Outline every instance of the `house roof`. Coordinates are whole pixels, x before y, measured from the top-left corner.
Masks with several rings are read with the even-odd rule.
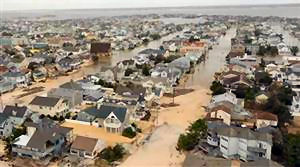
[[[283,167],[283,166],[271,160],[263,159],[258,160],[249,162],[242,163],[240,166],[241,167]]]
[[[117,87],[115,91],[118,94],[124,96],[136,96],[145,95],[146,91],[146,88],[145,88],[140,85],[124,86],[121,85],[117,86]]]
[[[25,106],[20,107],[18,106],[14,106],[6,105],[3,111],[3,113],[4,113],[9,116],[20,117],[20,118],[24,117],[25,113],[26,115],[27,107]]]
[[[252,130],[248,128],[234,127],[223,127],[225,128],[221,128],[217,129],[218,133],[218,135],[241,138],[249,140],[258,140],[267,142],[272,143],[272,135],[271,135],[267,133],[263,133],[252,131]]]
[[[96,118],[100,118],[105,119],[109,116],[109,114],[113,112],[116,117],[122,122],[124,123],[127,112],[127,108],[123,106],[112,104],[105,104],[101,105],[99,109],[98,109],[94,107],[89,108],[84,111],[85,112],[90,115],[92,115],[96,117]]]
[[[77,83],[72,80],[69,82],[67,82],[61,85],[60,84],[60,88],[70,89],[77,90],[81,90],[79,91],[83,90],[80,84]]]
[[[110,52],[111,48],[111,44],[110,43],[106,43],[96,42],[97,43],[93,43],[91,44],[91,48],[90,52],[93,53],[106,53]]]
[[[56,141],[57,140],[63,137],[72,130],[72,128],[62,127],[56,124],[52,121],[47,118],[45,118],[38,124],[37,124],[30,122],[26,122],[25,125],[27,127],[34,127],[37,129],[36,130],[26,145],[27,147],[34,148],[44,151],[46,150],[45,145],[48,144],[54,145]]]
[[[274,121],[278,121],[278,119],[277,115],[273,114],[269,112],[255,112],[254,115],[256,119],[270,120]]]
[[[6,114],[2,113],[0,113],[0,124],[2,124],[9,118]]]
[[[71,147],[71,149],[83,150],[91,153],[94,151],[96,146],[99,139],[86,137],[81,136],[77,136],[74,141]]]
[[[60,98],[51,97],[47,97],[37,96],[30,102],[30,106],[31,105],[46,106],[53,107],[59,102]]]

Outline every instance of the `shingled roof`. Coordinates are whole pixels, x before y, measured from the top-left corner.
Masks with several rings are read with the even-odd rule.
[[[111,44],[110,43],[106,43],[96,42],[91,44],[91,48],[90,52],[93,53],[97,54],[98,53],[106,53],[110,52],[111,48]]]
[[[122,122],[124,122],[126,117],[127,112],[127,108],[123,106],[111,104],[102,104],[98,110],[96,107],[92,107],[85,110],[84,112],[85,112],[90,115],[97,117],[95,118],[99,118],[106,119],[109,115],[109,114],[113,112],[116,117]]]
[[[25,114],[27,110],[27,107],[25,106],[21,106],[23,107],[16,106],[6,105],[3,111],[3,113],[9,116],[20,117],[20,118],[24,117]]]
[[[57,104],[60,99],[61,98],[49,97],[36,96],[30,103],[30,105],[34,105],[43,106],[53,107]]]

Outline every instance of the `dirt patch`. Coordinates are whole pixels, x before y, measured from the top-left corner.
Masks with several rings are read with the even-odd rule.
[[[165,103],[161,104],[161,107],[165,108],[176,107],[177,107],[181,104],[171,103]]]
[[[18,99],[22,98],[26,96],[30,95],[44,91],[44,87],[34,87],[36,88],[26,89],[22,91],[27,93],[25,93],[21,94],[16,97]]]
[[[187,89],[175,88],[175,90],[174,94],[169,93],[165,93],[164,96],[167,97],[173,97],[174,96],[175,97],[183,95],[185,95],[194,91],[194,89]]]
[[[76,137],[77,135],[100,139],[106,142],[107,145],[114,145],[117,143],[131,143],[135,140],[134,139],[130,139],[122,136],[119,134],[115,134],[106,132],[104,129],[105,128],[100,128],[93,126],[80,124],[67,122],[65,122],[61,125],[64,127],[74,128],[73,129],[73,133]]]

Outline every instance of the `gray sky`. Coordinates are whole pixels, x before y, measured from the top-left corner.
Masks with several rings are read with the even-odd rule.
[[[296,3],[300,3],[300,0],[0,0],[0,11],[9,10],[20,10],[43,9],[80,9],[85,8],[83,9],[90,8],[125,8],[146,7],[156,7],[189,6],[195,6],[218,5],[236,5],[259,4],[281,4]]]

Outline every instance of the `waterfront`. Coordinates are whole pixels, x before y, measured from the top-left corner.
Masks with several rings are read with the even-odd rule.
[[[1,18],[9,18],[24,17],[33,18],[48,15],[52,15],[56,17],[46,18],[48,19],[71,19],[103,17],[128,15],[126,16],[134,15],[161,14],[178,14],[180,13],[185,14],[208,15],[233,15],[262,16],[268,16],[291,17],[300,17],[299,13],[300,7],[298,3],[294,5],[286,5],[264,6],[234,6],[206,7],[189,7],[153,8],[146,8],[112,9],[90,9],[58,10],[54,10],[18,11],[6,11],[1,13]]]

